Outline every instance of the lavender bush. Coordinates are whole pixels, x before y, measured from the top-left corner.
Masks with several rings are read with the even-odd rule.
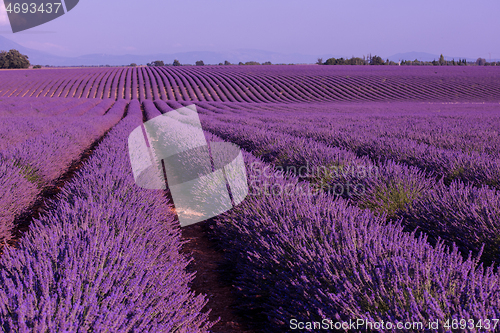
[[[409,205],[403,214],[409,226],[417,226],[428,233],[439,236],[448,241],[456,243],[466,254],[470,251],[476,254],[483,252],[482,259],[489,263],[493,262],[500,263],[500,197],[498,192],[486,187],[480,188],[454,181],[448,188],[441,182],[425,192],[420,199]]]
[[[30,230],[20,243],[18,249],[8,249],[0,259],[0,325],[5,331],[24,332],[44,332],[48,331],[69,332],[109,331],[120,332],[207,332],[212,325],[201,310],[207,302],[203,296],[197,296],[187,287],[193,276],[184,272],[188,261],[179,251],[181,245],[179,228],[164,192],[143,190],[135,186],[130,170],[126,144],[129,132],[143,122],[138,102],[132,101],[126,118],[108,134],[90,159],[50,205],[51,209],[34,222]]]
[[[62,174],[81,153],[121,119],[126,105],[126,101],[118,101],[106,115],[99,117],[80,119],[47,133],[40,134],[0,152],[0,163],[3,176],[0,181],[1,190],[0,197],[0,218],[1,238],[8,240],[10,236],[10,230],[14,227],[13,222],[15,217],[33,203],[43,187],[49,184]]]
[[[242,299],[242,310],[256,312],[271,323],[260,329],[271,332],[286,330],[292,318],[302,321],[329,319],[334,321],[358,318],[375,321],[395,322],[441,320],[460,318],[474,319],[497,318],[500,314],[500,277],[492,268],[484,269],[474,257],[464,260],[456,248],[448,249],[440,243],[433,247],[422,237],[417,238],[414,233],[405,233],[399,222],[386,224],[384,215],[375,216],[369,211],[350,206],[341,199],[334,199],[323,193],[313,196],[267,194],[250,196],[236,208],[217,219],[211,234],[221,243],[237,273],[235,283]],[[247,171],[254,184],[271,180],[249,167]],[[297,186],[297,179],[278,177],[272,179],[273,184]],[[245,153],[246,165],[252,165],[257,159]]]
[[[423,114],[419,108],[420,104],[394,104],[388,111],[378,104],[369,104],[353,108],[353,106],[319,105],[307,106],[307,112],[296,106],[283,107],[277,106],[273,113],[261,108],[259,113],[245,105],[239,106],[239,113],[225,113],[216,118],[221,121],[254,126],[267,131],[275,131],[312,139],[333,147],[337,147],[352,151],[359,156],[367,156],[374,160],[392,160],[426,170],[436,176],[445,177],[447,184],[456,179],[481,186],[483,184],[498,188],[500,176],[500,162],[497,149],[500,145],[497,133],[500,128],[497,105],[492,104],[482,105],[480,111],[472,110],[469,104],[453,107],[440,105],[429,107],[433,112],[426,110]],[[435,123],[435,109],[445,109],[438,123]],[[230,106],[217,104],[216,107],[230,111]],[[418,127],[414,132],[407,130],[411,126]],[[433,133],[446,131],[447,136]],[[423,143],[423,137],[434,144]],[[452,128],[456,128],[453,135],[448,134]],[[208,110],[215,112],[213,106],[209,106]],[[450,149],[450,140],[455,147]],[[425,125],[414,125],[420,121]],[[428,136],[422,135],[425,131],[429,132]],[[291,115],[283,118],[283,113]],[[378,112],[385,112],[382,117]],[[409,139],[413,136],[419,139]]]
[[[499,238],[499,94],[497,69],[473,67],[448,68],[373,66],[168,66],[164,67],[57,69],[46,71],[4,71],[0,73],[0,119],[5,126],[0,135],[0,241],[9,241],[13,218],[29,206],[45,186],[61,175],[83,150],[118,122],[126,109],[128,116],[111,131],[90,159],[35,222],[16,248],[7,248],[0,260],[0,326],[4,331],[35,332],[59,331],[174,332],[207,332],[212,325],[202,310],[207,300],[188,288],[193,276],[184,271],[189,260],[179,253],[181,244],[179,230],[165,192],[142,190],[134,185],[125,145],[128,133],[144,121],[195,102],[205,129],[254,153],[245,153],[250,190],[247,200],[211,222],[211,235],[221,245],[233,270],[241,309],[255,321],[263,320],[258,331],[287,331],[291,320],[346,320],[360,318],[373,321],[430,321],[495,319],[500,316]],[[222,140],[206,132],[207,141]]]
[[[481,245],[485,244],[486,251],[481,259],[485,263],[500,263],[500,259],[496,253],[499,223],[496,211],[500,195],[497,191],[486,188],[482,189],[478,198],[474,195],[457,195],[457,187],[464,187],[463,183],[457,182],[450,187],[436,181],[417,168],[390,161],[379,161],[376,165],[347,151],[330,147],[312,140],[263,129],[246,124],[223,122],[200,107],[201,111],[206,113],[201,117],[204,128],[251,151],[256,155],[284,170],[295,170],[294,175],[313,184],[317,188],[332,194],[350,199],[361,208],[369,208],[374,212],[387,214],[390,218],[405,217],[402,224],[410,231],[418,227],[434,239],[441,237],[456,244],[465,257],[472,251],[476,256],[481,254]],[[303,177],[296,171],[305,166],[312,171],[310,177]],[[323,173],[325,165],[329,169],[337,172]],[[472,191],[468,184],[468,191]]]

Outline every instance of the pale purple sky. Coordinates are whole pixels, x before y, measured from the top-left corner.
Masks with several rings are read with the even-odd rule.
[[[176,1],[156,0],[80,0],[79,4],[70,12],[51,22],[24,32],[12,34],[3,7],[0,11],[0,34],[24,46],[64,56],[75,56],[93,53],[131,54],[173,53],[191,51],[230,51],[240,49],[256,49],[284,53],[352,55],[359,56],[370,52],[384,57],[397,53],[414,51],[474,58],[500,58],[500,46],[498,33],[500,29],[500,0],[470,1],[445,1],[425,0],[421,1],[303,0],[189,0]]]

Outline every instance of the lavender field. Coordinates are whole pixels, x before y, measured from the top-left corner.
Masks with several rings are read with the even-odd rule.
[[[210,286],[198,291],[192,282],[203,275],[190,269],[192,255],[183,250],[185,243],[169,190],[144,190],[135,184],[126,140],[133,129],[161,114],[195,104],[208,142],[230,141],[243,149],[249,192],[244,201],[225,213],[202,223],[205,235],[223,259],[219,266],[229,282],[234,299],[230,305],[248,332],[290,332],[291,323],[328,322],[328,328],[306,327],[302,331],[445,332],[500,332],[500,71],[495,67],[303,66],[186,66],[53,69],[0,71],[0,328],[6,332],[234,332],[223,327],[211,313],[217,311]],[[358,321],[395,325],[383,327],[333,327],[334,323]],[[436,330],[429,325],[437,320],[440,324]]]

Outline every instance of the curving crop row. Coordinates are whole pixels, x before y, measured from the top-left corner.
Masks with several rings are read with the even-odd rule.
[[[323,192],[307,195],[300,191],[263,191],[262,184],[269,183],[275,188],[301,189],[300,179],[290,175],[283,177],[282,173],[249,154],[244,153],[251,191],[246,200],[232,210],[215,219],[211,234],[222,247],[236,274],[233,281],[240,297],[240,309],[261,320],[259,331],[276,332],[291,328],[292,321],[299,322],[322,321],[326,318],[334,321],[348,321],[355,318],[373,322],[421,322],[424,327],[431,321],[439,319],[442,323],[456,319],[477,320],[487,318],[497,318],[500,314],[500,277],[492,268],[484,269],[472,258],[464,260],[455,248],[451,250],[439,243],[433,248],[424,237],[416,237],[414,233],[405,233],[399,223],[386,223],[384,215],[374,215],[369,211],[350,206],[345,200],[333,198]],[[254,165],[271,168],[266,175]],[[415,331],[419,328],[406,328],[406,332]],[[366,329],[363,325],[353,331]]]
[[[97,90],[104,76],[107,72],[106,71],[102,71],[98,73],[97,72],[97,77],[95,77],[94,81],[89,81],[85,88],[84,92],[82,97],[87,98],[97,98],[96,95]]]
[[[473,192],[468,185],[466,190],[479,195],[469,195],[459,194],[462,183],[448,187],[428,176],[416,168],[388,160],[374,164],[365,157],[359,157],[347,150],[327,146],[313,140],[302,137],[298,137],[246,124],[231,123],[218,120],[216,116],[199,107],[203,126],[207,130],[250,151],[257,156],[313,184],[316,189],[338,196],[349,198],[361,207],[370,209],[393,217],[410,216],[409,211],[420,209],[419,217],[404,222],[408,229],[412,230],[417,226],[435,239],[440,237],[451,243],[456,242],[465,256],[470,251],[477,255],[482,252],[481,246],[485,245],[483,259],[485,263],[500,262],[500,253],[498,249],[498,236],[500,232],[500,211],[497,206],[500,201],[500,193],[494,190],[483,188]],[[424,208],[432,204],[427,200],[431,197],[438,201],[433,205],[440,208],[428,213]],[[448,193],[439,200],[439,196],[431,193]],[[462,198],[452,205],[454,196]]]
[[[213,323],[208,321],[208,314],[202,312],[206,299],[190,290],[188,285],[194,276],[185,272],[188,261],[179,251],[181,247],[180,233],[171,208],[163,191],[153,191],[137,188],[131,175],[127,149],[127,138],[131,130],[143,123],[138,101],[132,101],[125,119],[116,126],[98,147],[90,159],[51,204],[53,208],[33,223],[30,230],[20,242],[18,249],[8,248],[0,259],[0,326],[4,331],[19,332],[71,331],[156,332],[208,332]]]
[[[157,68],[153,68],[153,72],[154,71],[156,76],[159,76],[159,80],[157,77],[157,79],[159,83],[159,87],[162,101],[163,100],[169,100],[167,99],[175,100],[172,87],[169,79],[161,69]]]
[[[500,161],[497,156],[469,150],[475,144],[470,144],[468,139],[469,135],[464,133],[467,139],[462,142],[465,151],[438,147],[403,137],[408,121],[403,121],[398,127],[398,121],[403,113],[397,113],[393,116],[386,115],[383,120],[379,120],[376,116],[348,118],[342,111],[347,111],[340,106],[331,105],[320,107],[312,107],[307,105],[289,106],[285,113],[292,116],[284,117],[284,110],[278,108],[272,112],[263,111],[256,115],[249,112],[247,106],[239,106],[239,113],[220,117],[222,121],[249,124],[271,131],[277,131],[287,133],[295,136],[310,138],[328,145],[353,151],[359,156],[367,156],[376,161],[381,160],[392,160],[421,168],[430,172],[436,176],[445,178],[448,183],[455,179],[464,182],[469,182],[479,186],[484,185],[499,188],[500,170]],[[500,141],[495,134],[498,127],[498,116],[485,114],[479,114],[473,119],[484,134],[486,127],[490,126],[492,138],[491,142],[482,142],[481,147],[487,145],[491,146],[500,145]],[[432,128],[438,128],[444,126],[433,118],[426,116],[425,123],[432,122]],[[409,121],[414,122],[415,118],[410,115],[405,115]],[[455,127],[465,128],[464,124],[460,125],[455,121]],[[456,111],[455,113],[449,121],[456,120],[457,116]],[[443,118],[442,124],[449,123],[448,118]],[[229,110],[228,104],[221,107]]]
[[[9,148],[9,147],[26,140],[69,124],[75,120],[70,117],[82,115],[91,115],[97,112],[99,106],[107,107],[106,111],[111,106],[108,101],[96,100],[81,104],[62,113],[61,116],[45,116],[39,117],[29,114],[21,108],[18,116],[2,117],[2,126],[0,129],[0,152]],[[102,115],[105,111],[99,114],[94,115]],[[98,105],[91,109],[96,103]],[[43,107],[42,110],[37,112],[43,112]]]
[[[15,96],[98,98],[131,99],[129,98],[187,101],[221,101],[259,103],[335,102],[342,101],[490,101],[497,102],[500,98],[500,89],[498,85],[499,74],[496,68],[462,67],[458,68],[406,67],[360,66],[302,66],[227,66],[179,67],[168,66],[153,68],[148,67],[120,68],[59,69],[39,71],[5,71],[0,74],[1,82],[9,82],[0,88],[0,97]],[[128,89],[132,90],[129,96]]]
[[[126,104],[125,100],[115,104],[111,110],[103,116],[91,118],[75,117],[73,121],[64,126],[59,127],[49,132],[42,133],[27,140],[22,141],[6,150],[0,152],[0,168],[1,172],[0,183],[2,190],[0,194],[0,241],[6,240],[10,238],[13,221],[15,217],[26,209],[32,204],[44,186],[48,185],[63,173],[80,154],[122,118]]]
[[[16,98],[4,98],[0,99],[0,117],[13,116],[18,116],[21,111],[23,115],[34,115],[40,112],[40,110],[48,108],[69,102],[66,100],[60,99],[40,98],[36,98],[26,97],[20,98],[14,97]]]
[[[276,112],[287,113],[287,118],[274,116],[274,120],[281,122],[286,121],[307,127],[318,126],[322,129],[327,129],[333,132],[345,132],[349,135],[367,135],[388,138],[408,139],[445,149],[458,149],[465,152],[474,151],[491,155],[497,155],[500,151],[500,140],[497,132],[499,128],[499,105],[494,103],[468,104],[443,104],[399,103],[395,104],[375,103],[367,103],[351,105],[345,103],[339,104],[332,104],[325,105],[289,105],[285,108],[281,108],[276,104]],[[266,118],[266,120],[273,118],[272,114],[262,115],[261,119]],[[240,109],[243,113],[252,106]],[[355,133],[359,128],[363,129],[362,133]],[[264,105],[258,107],[264,110]]]
[[[127,100],[131,100],[132,98],[132,71],[130,68],[128,71],[127,69],[127,74],[125,83],[124,88],[124,94],[123,98]]]

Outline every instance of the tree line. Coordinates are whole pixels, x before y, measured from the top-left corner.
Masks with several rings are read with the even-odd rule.
[[[404,60],[397,62],[387,59],[385,60],[380,56],[368,54],[368,56],[347,58],[330,58],[325,61],[321,58],[318,58],[316,64],[321,65],[389,65],[393,66],[397,65],[410,66],[500,66],[500,62],[488,62],[483,58],[479,58],[474,62],[467,62],[466,58],[455,60],[445,60],[443,55],[441,54],[439,60],[427,61],[421,61],[417,59],[413,60]],[[191,64],[181,64],[177,59],[171,64],[166,64],[162,61],[154,61],[146,65],[148,66],[191,66]],[[255,61],[249,61],[247,62],[239,62],[238,65],[274,65],[269,61],[262,63]],[[203,66],[206,64],[201,60],[195,62],[195,66]],[[224,63],[220,63],[217,65],[235,65],[226,60]],[[278,65],[286,65],[284,64],[275,64]],[[136,64],[132,64],[133,66],[137,66]]]
[[[397,62],[386,59],[385,61],[379,56],[370,54],[366,57],[364,56],[361,58],[357,57],[353,57],[349,59],[339,58],[330,58],[323,62],[323,58],[318,58],[316,64],[321,65],[392,65],[415,66],[500,66],[500,61],[496,62],[488,62],[483,58],[479,58],[474,62],[469,62],[465,59],[451,60],[445,60],[444,56],[441,53],[439,60],[427,61],[421,61],[417,59],[413,60],[404,60]]]
[[[158,60],[147,63],[147,66],[191,66],[191,64],[181,64],[179,60],[176,59],[172,64],[165,63],[164,61]],[[238,65],[274,65],[269,61],[261,63],[260,63],[256,61],[249,61],[244,63],[239,61]],[[196,67],[197,66],[205,66],[204,60],[200,60],[195,62]],[[236,65],[226,60],[224,63],[217,64],[221,66],[226,65]],[[133,67],[137,66],[136,62],[129,65]],[[279,64],[282,65],[284,64]]]
[[[350,59],[338,58],[330,58],[323,62],[323,58],[318,58],[316,64],[321,65],[392,65],[415,66],[500,66],[500,61],[496,62],[488,62],[483,58],[479,58],[474,62],[469,62],[465,59],[451,60],[445,60],[444,56],[441,54],[438,60],[428,61],[421,61],[417,59],[413,60],[404,60],[397,62],[386,60],[379,56],[369,54],[368,56],[358,57],[351,57]],[[17,69],[30,68],[29,56],[21,54],[18,50],[12,49],[9,51],[0,51],[0,69]],[[147,66],[187,66],[182,64],[176,58],[171,65],[161,60],[158,60],[147,63]],[[240,62],[237,65],[274,65],[269,61],[262,63],[254,61]],[[205,66],[203,59],[195,62],[195,66]],[[223,63],[217,65],[234,65],[227,60]],[[133,63],[128,66],[136,67],[137,63]],[[32,67],[35,68],[41,68],[40,64]],[[280,66],[285,64],[276,64]]]

